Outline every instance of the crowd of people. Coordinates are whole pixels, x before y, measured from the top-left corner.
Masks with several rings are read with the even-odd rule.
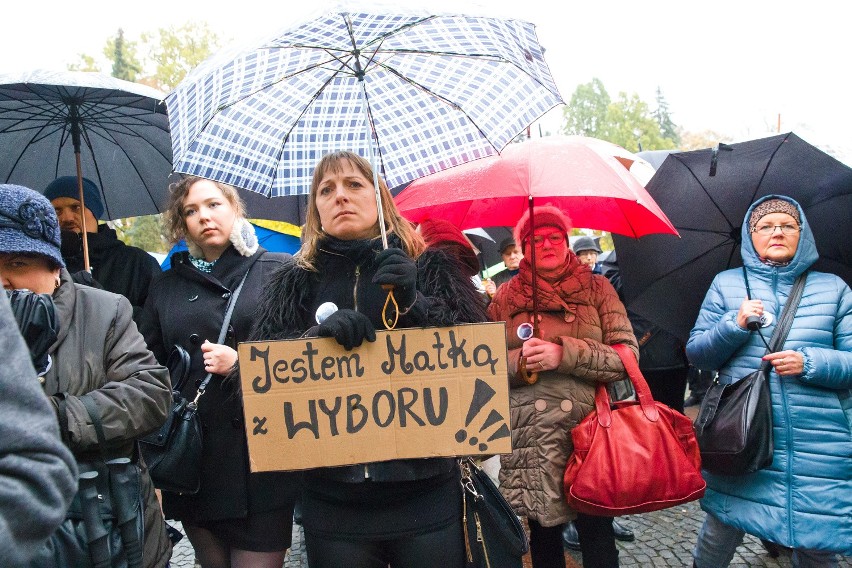
[[[85,207],[80,205],[76,177],[59,177],[40,193],[22,186],[0,185],[0,275],[7,293],[27,289],[55,307],[55,323],[38,336],[14,333],[8,298],[0,301],[0,341],[11,362],[3,366],[0,426],[4,448],[0,461],[0,540],[10,544],[0,556],[3,565],[40,566],[76,490],[77,461],[109,448],[139,462],[144,518],[143,567],[166,567],[171,548],[165,520],[180,520],[202,567],[281,567],[290,544],[294,509],[298,509],[311,568],[465,567],[465,534],[458,462],[451,458],[404,459],[294,472],[251,473],[236,345],[243,341],[330,337],[348,351],[374,340],[388,317],[401,328],[450,326],[464,323],[505,322],[512,452],[501,457],[498,486],[516,514],[527,522],[533,568],[565,567],[565,545],[579,547],[585,568],[612,568],[620,565],[616,539],[629,540],[634,536],[612,518],[577,513],[567,503],[561,481],[572,450],[571,430],[593,409],[596,385],[621,382],[627,375],[613,344],[626,345],[637,355],[654,397],[682,413],[690,367],[717,371],[720,383],[731,383],[770,361],[775,457],[770,467],[737,477],[705,474],[709,490],[700,503],[707,515],[694,549],[694,567],[726,567],[746,532],[791,550],[794,567],[837,567],[837,554],[852,554],[852,290],[838,277],[809,269],[819,257],[803,209],[787,196],[771,196],[754,202],[741,228],[743,269],[721,272],[713,282],[687,344],[625,309],[618,274],[601,269],[598,242],[583,236],[570,246],[571,213],[544,204],[525,214],[499,248],[507,268],[499,279],[475,285],[480,266],[467,238],[447,221],[431,219],[416,227],[401,216],[383,179],[376,189],[371,163],[350,151],[326,154],[315,167],[300,250],[294,257],[260,248],[237,190],[225,184],[189,175],[171,186],[164,220],[169,240],[185,239],[188,250],[173,255],[170,270],[162,273],[144,252],[122,244],[108,226],[96,224],[103,211],[96,184],[84,179]],[[167,361],[175,345],[190,353],[190,376],[181,393],[191,401],[205,375],[213,374],[199,408],[204,439],[201,490],[192,496],[163,492],[159,501],[134,441],[163,424],[172,403]],[[779,352],[767,354],[760,336],[747,325],[748,316],[779,315],[795,278],[807,271],[807,282],[787,342]],[[80,261],[80,236],[85,225],[91,253],[89,267]],[[241,290],[229,322],[224,315],[232,293]],[[336,309],[317,319],[318,308],[332,302]],[[92,421],[90,407],[98,409],[103,425]]]

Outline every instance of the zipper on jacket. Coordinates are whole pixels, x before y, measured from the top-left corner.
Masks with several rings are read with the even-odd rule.
[[[483,534],[482,529],[479,513],[474,511],[474,515],[476,527],[476,538],[481,547],[484,560],[487,568],[491,568],[490,558],[488,552]]]
[[[355,280],[353,290],[353,299],[354,311],[358,311],[357,291],[359,282],[360,274],[360,265],[356,265],[355,270]]]
[[[788,542],[793,543],[793,526],[792,522],[793,506],[792,500],[793,454],[793,439],[792,430],[790,422],[789,409],[787,403],[786,388],[783,381],[779,375],[775,372],[780,391],[782,408],[784,413],[785,427],[787,437],[786,452],[787,465],[786,478],[786,494],[787,508],[790,512],[790,516],[787,524],[788,528]],[[776,443],[773,436],[773,444]]]

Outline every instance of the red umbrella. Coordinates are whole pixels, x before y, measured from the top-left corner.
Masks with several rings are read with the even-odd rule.
[[[575,226],[608,231],[637,238],[652,233],[678,234],[667,217],[631,172],[632,167],[641,165],[642,160],[619,146],[599,139],[579,136],[558,136],[537,139],[507,146],[500,155],[469,162],[416,180],[395,197],[398,209],[406,218],[416,223],[428,218],[446,219],[462,229],[497,226],[512,226],[529,208],[531,225],[535,227],[533,206],[550,204],[568,213]],[[533,316],[532,335],[538,337],[537,321],[538,305],[535,247],[531,247]],[[522,372],[529,383],[537,381],[537,373],[528,374],[522,362]]]
[[[462,229],[514,225],[526,209],[534,205],[551,204],[568,213],[575,226],[606,231],[634,237],[655,233],[677,234],[676,230],[663,212],[629,170],[643,163],[641,159],[619,146],[597,139],[579,136],[553,136],[508,145],[500,155],[480,159],[415,180],[395,198],[399,210],[407,218],[416,223],[431,217],[446,219]]]

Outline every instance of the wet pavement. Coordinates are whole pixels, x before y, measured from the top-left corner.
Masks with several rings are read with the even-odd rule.
[[[705,515],[696,501],[687,504],[656,512],[619,518],[622,525],[634,531],[636,538],[633,542],[618,542],[620,567],[692,567],[691,552]],[[777,559],[771,558],[757,538],[747,535],[729,567],[736,568],[791,568],[789,552],[783,550]],[[284,568],[308,568],[307,560],[300,526],[294,524],[292,547],[284,564]],[[182,568],[194,568],[194,553],[186,538],[174,550],[171,566]],[[567,568],[578,568],[582,566],[579,552],[566,551]],[[852,557],[842,557],[838,568],[852,568]],[[694,419],[698,407],[689,407],[686,414]],[[528,555],[523,566],[529,568],[531,564]]]
[[[634,542],[619,542],[620,567],[690,567],[692,563],[691,551],[704,516],[697,502],[651,513],[624,517],[619,521],[637,534]],[[730,565],[733,568],[791,568],[789,552],[783,551],[778,559],[771,559],[757,538],[747,535]],[[299,525],[294,525],[293,544],[283,568],[308,568],[301,531]],[[175,549],[172,560],[172,567],[194,568],[194,552],[185,538]],[[579,553],[566,550],[567,568],[578,568],[582,566]],[[852,568],[852,558],[846,557],[840,559],[839,568]],[[531,567],[528,556],[525,560],[525,567]]]

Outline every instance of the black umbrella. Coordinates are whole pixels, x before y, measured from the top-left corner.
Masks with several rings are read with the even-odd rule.
[[[502,255],[499,249],[500,244],[508,237],[512,237],[512,228],[497,226],[484,228],[468,231],[464,231],[467,236],[479,251],[478,257],[480,264],[481,273],[502,262]],[[478,233],[473,231],[481,231],[487,235],[487,239]]]
[[[613,235],[624,285],[625,303],[635,312],[685,340],[695,322],[703,299],[715,275],[723,270],[742,265],[740,254],[741,227],[745,213],[756,199],[769,194],[786,195],[798,201],[803,208],[813,232],[820,258],[813,269],[838,274],[848,283],[852,282],[852,231],[849,226],[852,215],[852,169],[791,133],[730,145],[721,144],[716,148],[668,155],[646,188],[675,226],[681,237],[654,234],[635,239]]]

